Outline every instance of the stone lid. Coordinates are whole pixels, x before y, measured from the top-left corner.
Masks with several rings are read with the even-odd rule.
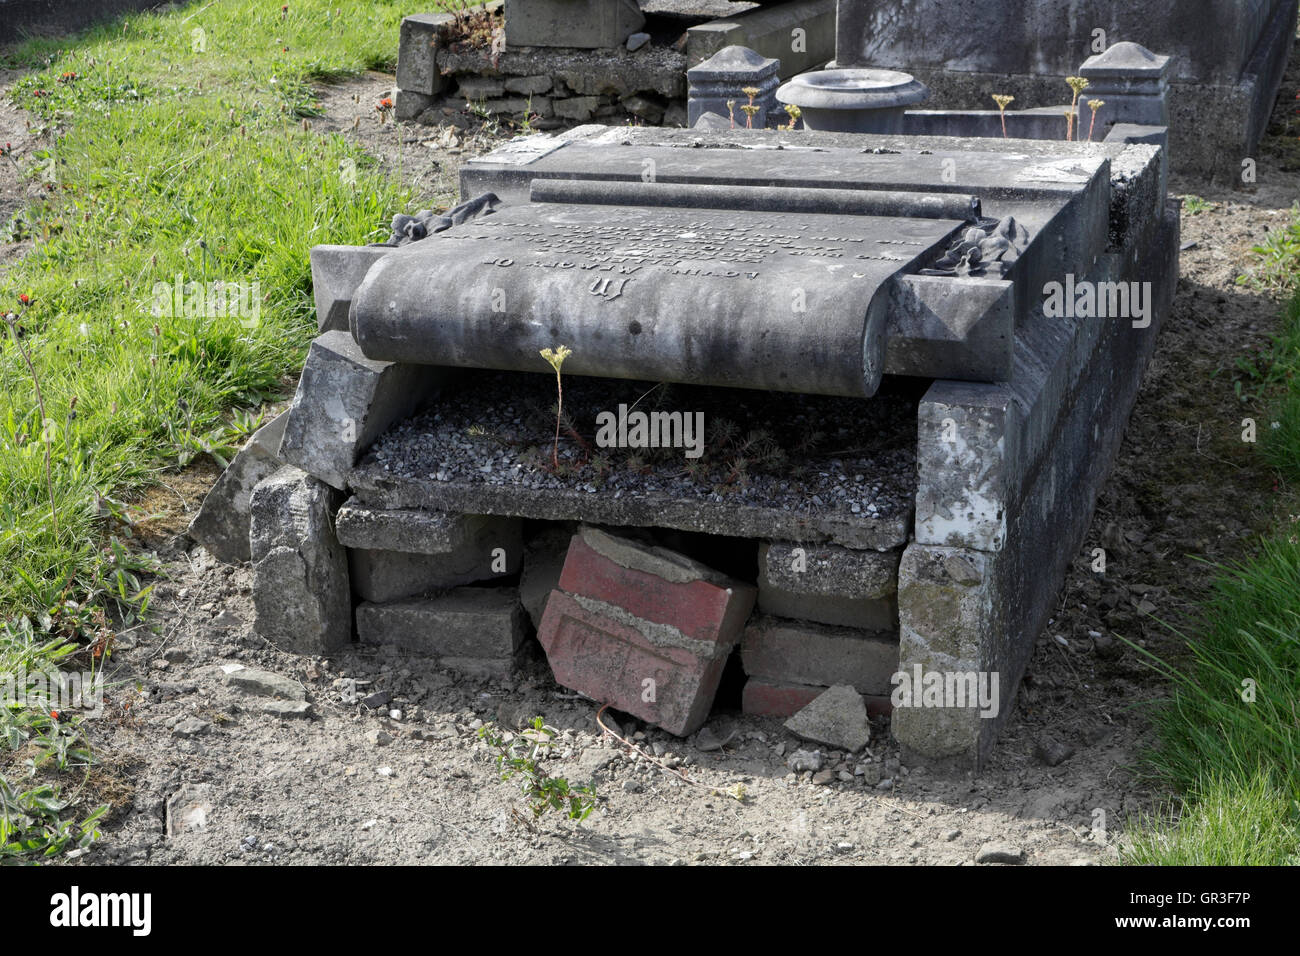
[[[778,89],[776,96],[780,102],[795,105],[801,108],[828,109],[884,109],[910,106],[929,98],[929,89],[909,74],[883,69],[864,68],[813,71],[796,76]]]
[[[745,79],[760,80],[778,74],[780,60],[765,57],[751,49],[742,46],[732,45],[724,48],[708,59],[687,71],[688,82],[694,84]]]
[[[1101,54],[1094,55],[1085,61],[1080,68],[1080,75],[1089,78],[1164,78],[1169,72],[1173,61],[1170,56],[1156,54],[1136,43],[1125,41],[1114,44]]]

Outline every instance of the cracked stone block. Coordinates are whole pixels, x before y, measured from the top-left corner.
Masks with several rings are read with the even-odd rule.
[[[393,423],[411,415],[435,394],[446,379],[446,373],[437,367],[400,364],[367,359],[349,333],[332,330],[313,340],[289,414],[281,449],[282,458],[335,488],[345,489],[350,471],[362,452]]]
[[[899,551],[859,551],[831,545],[804,545],[782,542],[764,542],[759,549],[758,609],[768,615],[869,630],[890,631],[897,627],[896,591]]]
[[[257,485],[251,497],[250,548],[254,569],[255,628],[258,634],[285,650],[308,654],[327,654],[350,643],[351,637],[351,600],[346,553],[333,534],[333,515],[340,501],[338,492],[294,466],[286,465]]]
[[[319,332],[347,331],[349,327],[348,317],[352,296],[372,265],[393,249],[386,247],[331,245],[317,245],[310,250],[313,290]]]
[[[747,675],[771,681],[828,687],[838,684],[849,684],[865,695],[889,695],[891,688],[891,678],[898,667],[899,644],[892,634],[756,615],[744,631],[741,642],[742,662]]]
[[[281,413],[257,430],[232,461],[206,496],[188,531],[189,536],[204,547],[220,561],[231,564],[249,561],[251,557],[250,544],[251,502],[252,494],[257,485],[280,468],[283,463],[279,457],[280,444],[287,420],[287,413]]]
[[[754,588],[728,578],[678,553],[584,527],[573,537],[558,588],[550,594],[538,634],[558,683],[682,736],[692,733],[706,721],[726,662],[757,595]]]
[[[437,596],[384,603],[363,603],[357,607],[357,628],[359,641],[364,644],[383,645],[413,653],[437,657],[442,665],[476,676],[505,677],[514,669],[516,655],[524,639],[524,613],[513,588],[466,588],[451,590]]]

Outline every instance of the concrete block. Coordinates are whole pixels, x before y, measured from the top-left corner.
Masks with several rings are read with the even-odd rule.
[[[803,545],[777,542],[760,544],[757,608],[766,614],[827,624],[883,631],[893,630],[897,627],[896,587],[899,552],[856,551],[831,545]]]
[[[757,615],[744,630],[741,642],[742,662],[747,675],[777,682],[825,686],[850,683],[861,693],[869,695],[889,695],[891,688],[890,680],[898,667],[899,644],[892,635]]]
[[[374,262],[392,250],[388,247],[320,245],[310,249],[313,290],[319,332],[346,331],[348,327],[348,314],[353,294]]]
[[[454,19],[452,14],[416,14],[403,18],[400,28],[396,79],[399,90],[426,96],[433,96],[442,92],[444,81],[436,66],[436,54],[442,45],[448,28]]]
[[[871,731],[865,699],[852,686],[836,685],[826,690],[785,722],[784,727],[803,739],[853,753],[862,750],[870,741]]]
[[[346,488],[348,474],[362,451],[393,423],[411,414],[436,393],[445,376],[437,367],[404,365],[367,359],[349,333],[331,330],[313,341],[290,411],[281,448],[282,457],[335,488]]]
[[[1117,122],[1167,127],[1169,123],[1169,77],[1173,61],[1166,55],[1157,55],[1139,44],[1119,41],[1102,52],[1085,60],[1079,70],[1079,75],[1090,81],[1083,99],[1101,99],[1105,103],[1097,118],[1111,124]],[[1080,104],[1080,114],[1087,117],[1086,102]]]
[[[251,497],[250,548],[254,568],[255,629],[262,637],[287,650],[310,654],[327,654],[349,644],[352,631],[351,600],[346,555],[333,534],[333,515],[341,498],[336,491],[295,467],[286,465],[257,485]]]
[[[357,609],[358,640],[363,644],[388,646],[412,653],[436,657],[444,664],[466,672],[488,676],[502,676],[512,669],[515,656],[524,639],[523,612],[513,588],[458,588],[434,597],[411,599],[387,603],[361,603]]]
[[[563,119],[580,122],[584,122],[590,119],[600,104],[599,96],[576,96],[554,100],[552,104],[554,115]]]
[[[237,454],[204,499],[188,530],[189,536],[202,545],[217,559],[226,563],[240,563],[250,560],[251,497],[255,487],[281,467],[279,451],[288,413],[281,413],[260,428]]]

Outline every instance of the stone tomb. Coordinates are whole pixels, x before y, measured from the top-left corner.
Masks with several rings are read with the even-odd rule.
[[[461,195],[481,199],[427,238],[396,237],[391,247],[317,249],[312,260],[333,275],[318,306],[321,322],[278,452],[285,465],[252,493],[253,529],[274,528],[273,549],[253,546],[258,585],[299,615],[258,614],[264,636],[283,644],[329,651],[346,639],[322,622],[332,605],[312,588],[350,574],[358,640],[425,652],[451,666],[491,675],[505,673],[533,628],[560,683],[681,734],[704,722],[730,657],[745,671],[744,709],[786,718],[832,687],[852,687],[916,758],[978,766],[1013,707],[1017,686],[1111,464],[1177,276],[1177,211],[1166,205],[1161,147],[1135,142],[1069,144],[757,131],[720,132],[589,128],[517,142],[465,167]],[[1103,307],[1047,313],[1052,286],[1100,290]],[[563,416],[557,425],[556,376],[538,351],[563,347]]]

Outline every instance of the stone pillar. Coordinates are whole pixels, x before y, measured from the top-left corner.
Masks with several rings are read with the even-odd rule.
[[[1135,43],[1121,42],[1113,45],[1104,52],[1089,58],[1081,66],[1079,75],[1089,80],[1089,85],[1081,98],[1079,113],[1082,122],[1087,122],[1090,114],[1085,102],[1090,99],[1102,99],[1105,104],[1099,111],[1097,118],[1105,127],[1119,122],[1151,126],[1168,126],[1170,119],[1168,100],[1172,59],[1168,56],[1160,56]]]
[[[756,129],[766,128],[769,115],[777,110],[775,92],[779,82],[780,60],[763,57],[751,49],[730,45],[699,65],[688,70],[688,125],[693,127],[703,114],[712,113],[729,118],[728,101],[734,101],[734,119],[737,129],[750,125]],[[749,103],[749,96],[742,91],[746,88],[757,88],[760,92],[753,98],[758,110],[750,121],[741,107]]]

